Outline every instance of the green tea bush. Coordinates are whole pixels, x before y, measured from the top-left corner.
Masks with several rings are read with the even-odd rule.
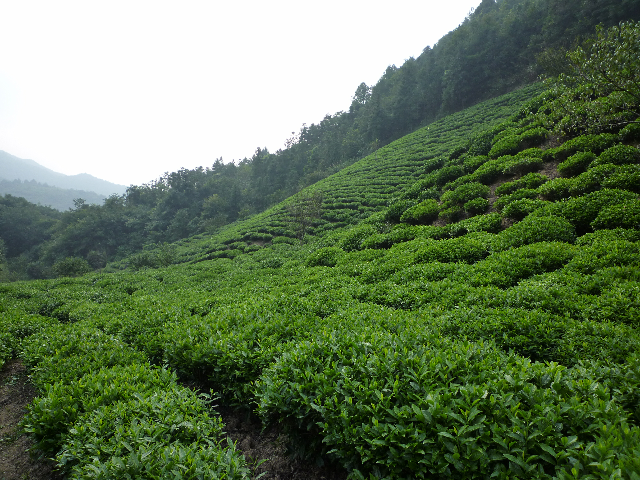
[[[476,198],[465,203],[463,207],[465,211],[469,216],[473,216],[485,213],[489,207],[489,200],[485,198]]]
[[[453,190],[448,191],[443,194],[440,199],[445,209],[455,205],[462,205],[476,198],[487,198],[490,193],[490,188],[487,186],[477,182],[472,182],[460,186]]]
[[[579,152],[569,157],[558,165],[558,173],[563,177],[573,177],[586,171],[590,164],[597,158],[596,155],[589,151],[582,151],[584,152]]]
[[[600,165],[611,164],[619,165],[636,164],[640,163],[640,151],[638,148],[628,145],[619,144],[609,148],[599,155],[598,158],[591,162],[590,168],[596,167]]]
[[[517,247],[504,251],[499,251],[480,261],[471,266],[467,271],[461,272],[459,276],[454,277],[454,280],[463,281],[472,286],[488,286],[492,285],[502,288],[510,287],[516,284],[521,280],[532,276],[554,271],[568,264],[576,255],[576,248],[571,244],[556,242],[542,242]]]
[[[516,190],[516,191],[508,195],[499,198],[495,201],[493,205],[496,210],[500,211],[512,202],[523,199],[538,199],[538,189],[523,189]]]
[[[543,200],[523,198],[523,199],[513,201],[503,208],[502,213],[503,217],[512,219],[519,221],[526,217],[530,213],[540,208],[549,203],[549,202]]]
[[[486,162],[476,169],[476,171],[470,176],[474,181],[482,183],[486,185],[492,183],[502,175],[505,167],[511,162],[515,161],[513,156],[507,155]]]
[[[540,170],[543,166],[543,162],[542,158],[536,157],[525,157],[518,155],[503,165],[502,173],[505,175],[522,175]]]
[[[636,198],[619,204],[603,208],[595,219],[591,222],[591,226],[594,230],[605,229],[612,229],[619,228],[640,230],[640,200]]]
[[[447,208],[442,209],[439,213],[438,218],[443,221],[448,223],[450,222],[454,222],[462,218],[464,212],[462,206],[458,205],[454,205]]]
[[[517,180],[510,182],[506,182],[496,188],[495,193],[496,195],[501,196],[511,194],[520,189],[536,189],[550,180],[547,177],[538,173],[531,172]]]
[[[435,185],[442,187],[447,183],[456,179],[464,175],[464,171],[461,166],[453,165],[442,168],[436,172]]]
[[[553,151],[554,157],[558,160],[563,161],[578,152],[583,151],[588,151],[598,155],[618,142],[618,135],[606,133],[599,134],[583,135],[569,140],[564,143]]]
[[[428,224],[434,221],[438,216],[441,207],[435,199],[428,199],[415,206],[411,207],[404,212],[400,218],[400,222],[415,225],[424,224]]]
[[[338,247],[324,247],[317,250],[308,256],[305,265],[308,267],[322,266],[331,267],[335,266],[341,256],[344,255],[344,251]]]
[[[586,247],[580,248],[576,256],[567,264],[567,269],[585,274],[592,274],[607,267],[624,267],[628,266],[636,268],[640,265],[640,244],[637,242],[631,242],[624,240],[612,240],[608,241],[596,241]]]
[[[474,172],[478,168],[489,160],[488,156],[481,155],[479,156],[474,156],[465,158],[463,163],[463,167],[465,174],[469,174]]]
[[[572,198],[563,202],[557,202],[546,206],[531,214],[535,216],[542,216],[553,215],[563,217],[573,224],[578,235],[582,235],[591,231],[591,222],[595,220],[600,212],[603,208],[619,204],[637,198],[636,194],[626,191],[618,189],[603,189],[577,198]]]
[[[554,178],[537,188],[537,192],[542,199],[550,201],[556,201],[572,197],[571,196],[570,190],[573,183],[572,179],[564,178]]]
[[[567,366],[573,366],[581,361],[598,360],[621,364],[625,364],[629,355],[640,353],[640,339],[633,329],[626,326],[590,320],[578,320],[535,310],[518,308],[496,309],[460,308],[439,317],[436,322],[441,333],[450,337],[460,339],[494,341],[497,346],[505,352],[511,351],[535,361],[557,362]]]
[[[26,364],[32,368],[32,376],[34,384],[42,391],[49,385],[57,382],[68,383],[73,382],[89,372],[105,367],[145,363],[146,359],[145,355],[132,349],[116,337],[106,334],[94,327],[77,323],[48,327],[29,337],[23,343],[22,357]]]
[[[618,168],[618,167],[612,164],[605,164],[590,169],[574,178],[571,185],[570,190],[571,196],[578,196],[596,191],[602,188],[604,183]]]
[[[405,199],[401,199],[394,202],[389,206],[385,213],[385,220],[388,222],[398,223],[403,213],[409,208],[413,206],[417,202]]]
[[[499,213],[488,213],[490,214],[481,215],[463,220],[454,224],[450,224],[445,227],[449,236],[456,237],[464,235],[474,232],[479,232],[498,233],[502,228],[502,219]]]
[[[352,228],[343,233],[338,241],[338,246],[346,252],[356,251],[362,249],[361,244],[364,239],[377,232],[377,230],[371,225],[366,224],[364,225],[359,225]]]
[[[65,439],[62,449],[56,458],[60,466],[74,478],[83,479],[114,478],[177,478],[215,478],[248,479],[250,472],[244,460],[233,444],[222,446],[223,426],[220,419],[209,415],[208,404],[188,389],[174,385],[170,388],[137,394],[130,401],[121,401],[100,407],[78,421]]]
[[[310,438],[312,451],[320,449],[350,470],[355,478],[430,478],[434,476],[452,478],[488,477],[492,475],[502,478],[509,476],[549,478],[564,468],[570,470],[573,456],[597,442],[603,425],[619,425],[627,419],[624,410],[613,400],[609,389],[556,364],[531,363],[517,356],[501,353],[489,344],[448,341],[434,336],[416,340],[415,335],[397,336],[329,332],[311,342],[304,342],[281,358],[267,370],[257,385],[260,415],[268,422],[286,418],[288,430],[295,433],[297,439]],[[627,455],[635,446],[629,446],[624,451]]]
[[[93,373],[89,373],[81,377],[76,382],[64,383],[58,382],[47,386],[45,394],[35,399],[29,407],[29,411],[22,423],[23,428],[32,435],[37,449],[48,454],[56,454],[69,430],[81,416],[98,408],[120,401],[128,401],[138,394],[143,394],[150,390],[167,389],[176,383],[176,376],[167,370],[154,368],[144,364],[134,364],[125,366],[117,366],[110,368],[102,368]]]
[[[466,236],[451,239],[441,240],[427,240],[422,248],[416,252],[414,261],[417,263],[444,262],[442,263],[455,262],[473,263],[487,256],[489,247],[485,239],[480,236],[475,236],[471,234]]]
[[[576,236],[575,229],[571,223],[565,219],[560,217],[550,215],[545,217],[529,216],[525,217],[521,222],[515,224],[498,234],[493,244],[494,251],[502,251],[534,243],[543,242],[559,242],[574,243]]]
[[[596,232],[586,234],[578,238],[575,243],[580,246],[589,246],[595,243],[606,243],[606,242],[622,240],[629,242],[635,242],[640,241],[640,230],[636,229],[615,228],[613,229],[601,229],[594,231]]]
[[[640,326],[640,282],[626,282],[621,284],[615,285],[601,293],[593,304],[588,309],[585,315],[596,320],[621,323],[628,325],[636,329]]]
[[[611,174],[602,180],[602,187],[605,188],[627,190],[636,193],[640,193],[640,165],[620,165]]]
[[[488,153],[489,158],[497,158],[504,155],[512,155],[516,153],[520,150],[520,136],[512,134],[502,138],[496,142]]]
[[[619,133],[621,140],[625,142],[632,142],[640,140],[640,119],[636,119],[636,121],[629,124],[622,129]]]

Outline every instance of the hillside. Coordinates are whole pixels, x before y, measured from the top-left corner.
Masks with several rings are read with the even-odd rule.
[[[115,194],[120,195],[125,193],[127,187],[102,180],[85,173],[74,175],[67,175],[56,172],[43,166],[32,160],[18,158],[4,151],[0,151],[0,180],[7,180],[11,181],[15,180],[30,181],[34,180],[39,183],[68,190],[78,190],[90,192],[94,192],[103,198]],[[53,203],[41,202],[44,206]],[[38,202],[30,200],[34,203]]]
[[[74,200],[81,198],[89,204],[102,204],[107,197],[93,192],[82,190],[64,189],[37,182],[34,180],[0,180],[0,195],[11,195],[15,197],[21,197],[35,204],[46,205],[61,211],[69,210],[75,207]]]
[[[38,395],[23,423],[39,450],[72,478],[249,478],[269,469],[268,477],[314,478],[298,465],[328,464],[335,479],[408,479],[423,478],[638,479],[640,467],[640,24],[629,23],[609,30],[599,29],[594,39],[566,55],[565,71],[541,88],[535,86],[451,116],[400,139],[269,210],[216,232],[147,250],[101,272],[75,277],[71,258],[65,278],[0,285],[1,362],[19,357],[30,370]],[[255,465],[253,438],[227,443],[224,422],[203,393],[212,389],[218,410],[241,412],[234,418],[253,418],[297,459],[281,469],[273,463]]]

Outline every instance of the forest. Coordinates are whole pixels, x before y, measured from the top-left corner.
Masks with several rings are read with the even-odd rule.
[[[6,196],[0,200],[0,239],[4,244],[6,264],[0,277],[5,280],[51,278],[72,259],[78,271],[100,268],[144,250],[202,233],[213,234],[223,226],[263,211],[422,126],[478,103],[535,82],[542,72],[557,74],[563,67],[560,53],[592,34],[597,23],[609,27],[623,20],[640,20],[640,5],[634,0],[582,0],[578,2],[555,0],[484,0],[456,29],[401,66],[389,66],[374,86],[358,85],[348,110],[329,115],[317,123],[303,126],[276,153],[258,147],[252,157],[225,163],[219,158],[210,166],[169,172],[148,184],[130,186],[123,196],[114,195],[98,206],[81,197],[75,207],[60,215],[37,206],[27,207]],[[14,233],[26,218],[29,226],[19,235]]]
[[[599,25],[571,48],[547,53],[547,79],[444,116],[377,149],[263,211],[169,243],[165,238],[94,270],[86,258],[69,256],[52,264],[58,278],[8,282],[0,284],[0,371],[19,362],[26,368],[36,393],[14,437],[29,435],[35,452],[50,460],[61,477],[77,479],[138,478],[278,478],[277,464],[257,455],[250,442],[232,442],[221,413],[231,411],[264,430],[275,429],[300,478],[311,478],[301,466],[324,465],[325,479],[639,479],[640,466],[640,21],[626,21],[613,26]],[[101,207],[78,203],[72,212],[57,219],[51,211],[14,198],[4,198],[33,219],[33,228],[57,229],[51,241],[63,238],[64,224],[107,225],[105,237],[120,226],[118,212],[129,209],[129,198],[112,197]],[[136,205],[144,206],[157,188],[141,187]],[[472,16],[510,2],[483,2]],[[80,248],[94,248],[81,238],[68,238]],[[217,169],[240,169],[219,163]]]

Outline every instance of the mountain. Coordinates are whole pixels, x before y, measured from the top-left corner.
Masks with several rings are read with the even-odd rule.
[[[9,180],[34,180],[37,182],[64,189],[77,190],[90,192],[94,192],[105,197],[114,194],[123,195],[126,191],[126,186],[115,184],[95,177],[85,173],[74,175],[65,175],[47,168],[30,159],[22,159],[0,150],[0,179]]]
[[[75,200],[80,198],[89,204],[101,205],[107,197],[91,191],[71,189],[65,189],[38,182],[35,180],[8,180],[0,179],[0,196],[5,195],[11,195],[15,197],[23,197],[32,203],[49,206],[60,211],[64,211],[75,207]]]

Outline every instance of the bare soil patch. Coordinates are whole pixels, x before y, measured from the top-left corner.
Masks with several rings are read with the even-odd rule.
[[[63,478],[54,472],[54,463],[50,460],[33,456],[29,452],[32,442],[29,436],[20,430],[19,423],[27,412],[26,408],[36,395],[36,390],[29,380],[25,366],[18,360],[14,360],[6,364],[0,375],[0,480],[51,480]]]
[[[253,477],[263,480],[344,480],[347,476],[346,471],[328,466],[318,466],[311,463],[292,459],[287,450],[288,437],[275,426],[263,431],[261,424],[255,417],[251,417],[246,413],[226,408],[218,408],[225,424],[225,432],[230,439],[235,442],[238,448],[244,455],[248,462],[252,465]]]

